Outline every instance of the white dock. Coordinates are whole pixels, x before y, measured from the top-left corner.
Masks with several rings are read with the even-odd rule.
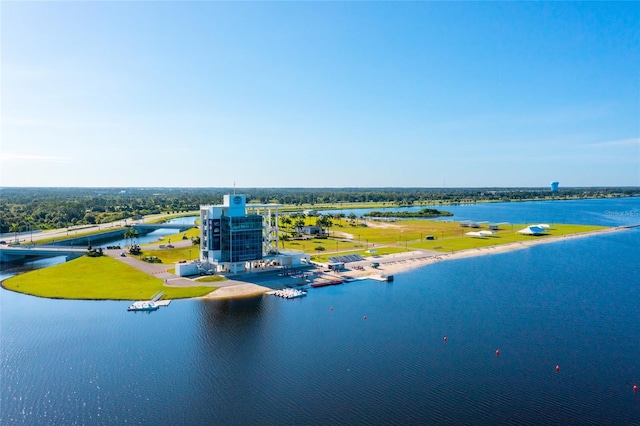
[[[374,275],[367,278],[372,279],[377,281],[386,282],[391,282],[395,279],[393,279],[393,275]]]
[[[172,300],[159,300],[164,296],[164,292],[158,292],[152,297],[150,301],[138,301],[134,302],[134,305],[137,304],[141,305],[147,303],[151,303],[156,306],[159,307],[165,307],[169,305],[171,301]]]
[[[171,301],[172,300],[161,300],[153,302],[156,306],[160,306],[165,307],[169,305]],[[133,303],[141,304],[144,303],[149,303],[149,300],[146,300],[142,301],[137,301]]]

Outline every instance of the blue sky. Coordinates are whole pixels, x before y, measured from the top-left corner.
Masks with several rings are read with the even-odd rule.
[[[1,2],[1,186],[129,186],[230,187],[235,180],[238,187],[423,187],[546,186],[555,179],[563,186],[640,185],[640,2],[548,2]]]

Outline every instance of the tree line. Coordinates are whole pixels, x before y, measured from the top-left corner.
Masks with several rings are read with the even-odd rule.
[[[224,195],[235,192],[245,194],[249,203],[276,203],[294,206],[312,206],[320,204],[359,203],[387,203],[392,206],[471,203],[485,201],[513,201],[555,198],[559,199],[640,196],[640,187],[602,188],[563,188],[555,194],[547,188],[237,188],[27,188],[5,187],[0,189],[0,233],[21,232],[28,230],[62,228],[76,225],[105,223],[133,217],[162,213],[174,213],[198,210],[200,205],[221,204]]]

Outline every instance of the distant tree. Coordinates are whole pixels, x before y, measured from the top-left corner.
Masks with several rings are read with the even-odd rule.
[[[96,216],[92,213],[87,213],[86,215],[85,213],[84,219],[87,223],[91,224],[95,224],[96,222]]]
[[[316,219],[316,226],[320,228],[322,231],[324,234],[324,230],[331,227],[333,224],[331,217],[328,215],[318,215]]]
[[[305,226],[306,222],[304,218],[305,217],[299,217],[295,219],[295,227],[297,228],[301,228]]]
[[[12,223],[10,227],[10,232],[14,233],[15,240],[16,242],[18,241],[17,234],[21,229],[20,225],[17,223]]]
[[[130,239],[130,245],[133,245],[133,238],[135,238],[139,236],[139,234],[137,230],[133,227],[128,227],[126,231],[124,233],[124,238],[127,239],[127,238]]]
[[[287,215],[282,215],[284,216],[280,216],[280,225],[284,228],[290,226],[292,222],[291,218]]]

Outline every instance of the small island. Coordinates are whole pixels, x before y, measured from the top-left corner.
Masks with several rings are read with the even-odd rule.
[[[446,211],[441,211],[436,209],[428,208],[424,208],[418,211],[410,211],[388,212],[373,211],[368,213],[363,214],[363,216],[375,218],[379,217],[390,218],[430,218],[448,216],[453,216],[453,213]]]

